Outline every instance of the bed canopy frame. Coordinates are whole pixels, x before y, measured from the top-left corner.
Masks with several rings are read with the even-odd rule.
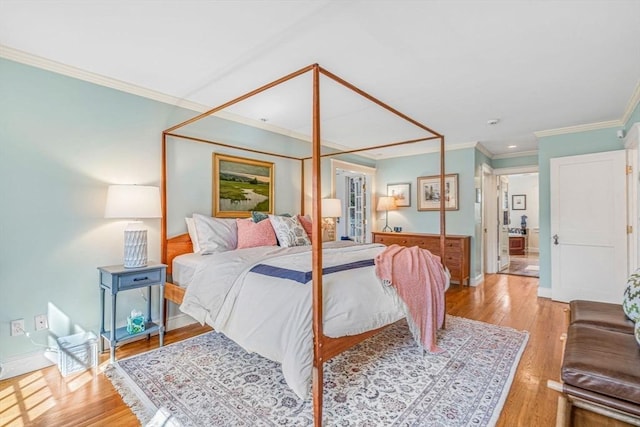
[[[169,272],[173,258],[178,255],[189,251],[191,245],[188,235],[169,239],[167,235],[167,149],[168,137],[183,139],[270,156],[301,161],[301,213],[305,214],[305,160],[311,160],[312,212],[313,233],[312,238],[312,307],[313,349],[312,391],[314,423],[317,427],[322,425],[323,373],[323,363],[367,338],[374,335],[385,327],[357,335],[334,338],[323,335],[323,314],[321,200],[321,158],[358,153],[376,149],[394,147],[426,141],[439,140],[440,164],[440,188],[444,189],[445,167],[445,139],[443,135],[411,118],[316,64],[312,64],[282,77],[223,104],[164,130],[162,134],[162,168],[161,199],[162,215],[161,226],[162,244],[161,248],[162,262],[168,265]],[[309,72],[312,72],[312,119],[311,156],[299,157],[232,145],[216,141],[175,133],[180,129],[281,84]],[[321,74],[377,105],[387,111],[427,132],[425,137],[321,154],[320,79]],[[445,258],[446,219],[444,197],[440,197],[439,215],[440,221],[440,243],[441,263]],[[166,283],[164,299],[180,304],[184,292],[177,285]]]

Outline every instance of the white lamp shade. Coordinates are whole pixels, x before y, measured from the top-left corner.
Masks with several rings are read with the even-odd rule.
[[[158,187],[151,186],[129,185],[112,185],[108,188],[105,212],[105,218],[126,218],[130,219],[149,218],[158,218],[162,217],[162,213],[160,203],[160,193]]]
[[[342,215],[341,199],[336,199],[329,198],[321,200],[322,217],[331,217],[335,218],[343,216]]]
[[[385,196],[378,198],[377,211],[383,211],[396,210],[397,208],[394,197],[386,196]]]

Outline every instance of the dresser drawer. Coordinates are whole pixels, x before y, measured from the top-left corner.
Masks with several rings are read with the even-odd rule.
[[[160,282],[162,273],[160,269],[154,270],[134,273],[122,275],[118,278],[118,289],[123,290],[129,288],[134,288],[147,286],[150,284],[156,284]]]
[[[454,282],[464,283],[468,284],[470,267],[470,237],[450,235],[445,238],[445,253],[444,262],[451,274],[451,280]],[[395,233],[373,232],[373,242],[388,245],[395,244],[408,247],[415,246],[425,249],[438,256],[441,256],[440,245],[440,236],[436,234],[412,233]]]

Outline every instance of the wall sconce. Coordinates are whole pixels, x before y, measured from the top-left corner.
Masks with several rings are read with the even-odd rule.
[[[393,231],[388,225],[388,210],[396,210],[397,208],[394,197],[384,196],[378,199],[377,209],[376,210],[380,212],[383,211],[385,212],[385,227],[381,230],[384,232],[388,231],[389,232]]]
[[[340,199],[331,198],[321,199],[321,209],[323,217],[322,221],[323,235],[323,241],[331,241],[335,240],[336,219],[342,216],[342,208]]]
[[[127,226],[124,231],[124,268],[131,268],[143,267],[147,265],[147,228],[140,219],[145,218],[158,218],[162,217],[159,188],[151,186],[125,185],[112,185],[108,188],[105,212],[105,218],[124,218],[133,220]]]

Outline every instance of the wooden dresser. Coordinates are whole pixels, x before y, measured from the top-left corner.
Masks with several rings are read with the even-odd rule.
[[[445,242],[445,258],[444,263],[451,273],[451,281],[465,285],[469,285],[470,273],[470,236],[447,235]],[[373,239],[373,243],[380,243],[388,246],[394,244],[410,247],[415,246],[428,250],[434,254],[440,256],[440,236],[435,234],[381,232],[372,232]]]

